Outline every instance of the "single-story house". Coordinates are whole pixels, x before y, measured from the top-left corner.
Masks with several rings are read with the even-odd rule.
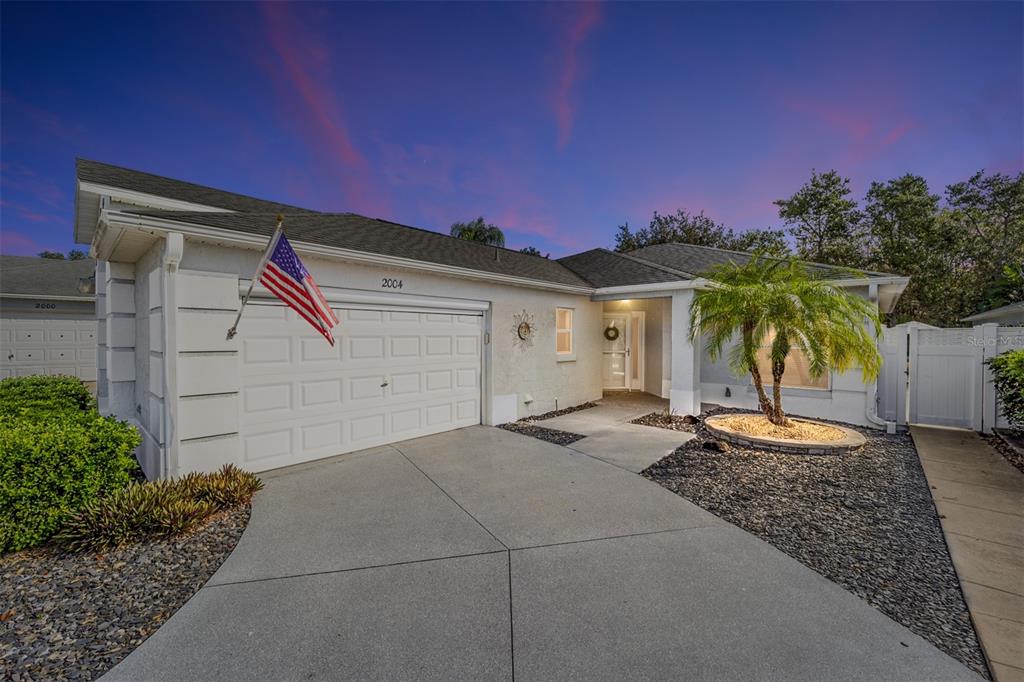
[[[994,308],[964,318],[960,321],[974,325],[993,323],[1005,326],[1024,326],[1024,301],[1021,301]]]
[[[555,260],[453,238],[439,233],[349,213],[321,213],[82,159],[77,166],[76,242],[90,245],[97,262],[97,313],[106,331],[99,336],[99,394],[103,410],[136,421],[143,436],[140,459],[149,477],[212,469],[230,461],[256,472],[474,424],[495,424],[600,398],[605,390],[638,390],[667,398],[677,413],[699,413],[701,400],[750,408],[756,404],[748,378],[734,376],[723,361],[711,363],[699,345],[688,342],[688,309],[696,290],[708,283],[699,274],[709,266],[750,254],[683,245],[652,246],[626,255],[599,248]],[[340,319],[335,347],[259,285],[232,340],[225,338],[280,214],[284,215],[285,232]],[[865,386],[857,371],[813,380],[797,359],[784,381],[788,408],[795,413],[876,425],[873,386]],[[863,279],[836,275],[838,281],[890,310],[908,279],[873,272]],[[828,276],[830,266],[811,265]]]
[[[62,374],[76,376],[86,382],[96,382],[96,344],[97,324],[92,279],[97,264],[92,259],[64,260],[2,255],[0,259],[0,378],[38,374]]]

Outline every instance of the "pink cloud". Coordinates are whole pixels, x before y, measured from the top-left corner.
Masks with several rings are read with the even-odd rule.
[[[0,253],[11,255],[35,255],[44,249],[30,236],[20,232],[5,228],[0,231]]]
[[[3,162],[0,166],[0,183],[5,193],[9,194],[12,190],[28,195],[41,203],[54,207],[61,206],[64,201],[65,194],[53,180],[41,177],[32,169],[22,164]]]
[[[370,171],[368,162],[357,148],[347,126],[342,107],[328,81],[328,70],[333,61],[329,49],[313,27],[303,23],[301,18],[291,13],[293,6],[282,2],[263,2],[262,6],[268,41],[278,61],[269,71],[277,86],[285,93],[297,93],[300,106],[291,108],[305,119],[292,122],[307,140],[313,154],[320,157],[334,173],[336,181],[347,204],[346,209],[379,215],[390,213],[387,203],[368,182]]]
[[[43,223],[63,223],[68,222],[66,218],[58,215],[39,212],[31,208],[21,204],[14,203],[4,199],[0,199],[0,207],[15,211],[19,217],[30,222]]]
[[[552,98],[554,111],[558,130],[558,148],[563,149],[570,139],[577,111],[577,103],[574,97],[575,86],[584,71],[584,65],[580,53],[582,45],[600,22],[602,16],[600,4],[594,2],[582,2],[571,5],[573,13],[568,24],[559,37],[562,49],[561,63]]]

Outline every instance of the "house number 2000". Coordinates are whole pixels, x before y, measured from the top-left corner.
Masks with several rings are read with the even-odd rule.
[[[403,284],[401,279],[382,278],[381,283],[382,288],[398,289],[402,288]]]

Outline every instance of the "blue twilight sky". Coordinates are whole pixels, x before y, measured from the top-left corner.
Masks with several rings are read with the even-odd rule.
[[[482,215],[505,230],[511,247],[534,245],[555,255],[611,244],[617,224],[644,225],[653,211],[700,210],[740,230],[779,224],[772,200],[792,194],[815,168],[839,170],[861,197],[869,182],[911,172],[924,175],[936,191],[979,170],[1019,173],[1024,165],[1024,4],[1017,2],[700,3],[204,4],[3,3],[0,9],[0,252],[15,253],[72,248],[73,160],[80,156],[321,210],[350,211],[444,231],[451,222]]]

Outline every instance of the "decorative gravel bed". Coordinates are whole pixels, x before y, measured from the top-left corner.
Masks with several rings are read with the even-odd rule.
[[[1024,473],[1024,432],[1004,429],[998,429],[993,434],[983,435],[992,447],[998,452],[1011,464]]]
[[[525,417],[520,421],[528,422],[545,420],[591,408],[596,407],[598,403],[592,402],[588,402],[578,405],[531,416]]]
[[[511,422],[499,426],[500,428],[536,438],[559,445],[567,445],[586,437],[582,435],[559,430],[541,427],[524,421]]]
[[[169,540],[131,545],[103,553],[67,553],[49,545],[0,557],[0,658],[3,678],[16,681],[52,679],[93,680],[109,670],[139,645],[192,596],[207,581],[236,545],[249,519],[249,506],[224,511],[190,535]]]
[[[686,432],[696,432],[698,421],[693,417],[689,415],[678,415],[669,413],[665,411],[660,411],[647,414],[632,420],[630,423]]]
[[[713,441],[701,423],[696,438],[642,472],[644,476],[768,542],[853,593],[984,676],[989,676],[945,542],[928,485],[909,434],[888,435],[864,428],[868,443],[861,450],[842,455],[826,456],[795,455],[733,447],[724,453],[704,448],[703,441]],[[718,407],[701,416],[726,412]]]

